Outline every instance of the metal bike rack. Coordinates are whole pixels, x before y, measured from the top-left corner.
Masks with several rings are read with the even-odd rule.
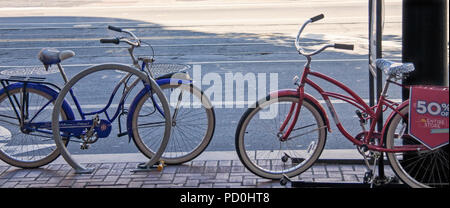
[[[65,145],[63,144],[62,139],[58,139],[54,136],[55,143],[61,154],[67,163],[74,169],[76,174],[89,174],[94,172],[95,168],[88,168],[83,166],[75,160],[69,152]],[[109,69],[114,68],[128,73],[132,73],[142,80],[151,85],[151,87],[160,87],[153,81],[148,79],[148,78],[145,74],[125,65],[117,64],[104,64],[99,67],[95,68],[95,70],[90,70],[87,74],[93,73],[97,71],[103,70],[103,68]],[[55,102],[55,106],[61,106],[65,96],[60,96],[65,95],[71,90],[68,88],[70,82],[76,82],[84,76],[83,72],[78,74],[71,79],[60,92],[60,94]],[[53,135],[59,135],[60,131],[59,124],[54,122],[59,120],[58,118],[60,114],[60,108],[54,107],[52,115],[52,127]],[[137,167],[138,170],[148,170],[152,169],[154,162],[152,157],[148,162],[144,163]],[[168,133],[170,136],[170,130],[169,133],[165,131],[165,137]],[[165,118],[170,120],[170,116]],[[162,155],[162,152],[159,154]]]
[[[369,0],[369,71],[369,102],[372,107],[375,103],[375,85],[374,81],[376,81],[376,94],[378,99],[381,94],[382,88],[382,77],[383,73],[375,67],[375,60],[382,57],[382,36],[384,0]],[[291,187],[299,187],[304,188],[323,187],[346,188],[371,188],[371,184],[361,183],[337,182],[316,182],[294,181],[288,181],[291,183]],[[378,162],[378,178],[385,179],[384,164],[384,159],[380,159]],[[404,184],[394,183],[389,183],[385,184],[379,184],[374,187],[386,187],[393,188],[408,187]],[[370,121],[373,122],[377,122],[378,131],[382,132],[383,124],[383,118],[382,115],[378,121]],[[381,152],[381,158],[384,158],[384,154]]]

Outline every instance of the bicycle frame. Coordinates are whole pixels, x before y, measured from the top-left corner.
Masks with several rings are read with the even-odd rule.
[[[22,131],[26,131],[30,130],[28,124],[32,122],[36,117],[44,109],[51,103],[55,100],[58,95],[57,90],[61,90],[58,86],[52,83],[44,82],[45,78],[39,77],[6,76],[1,76],[0,81],[3,88],[0,91],[1,93],[5,93],[14,113],[15,117],[10,116],[6,115],[0,114],[0,117],[3,117],[13,119],[17,119],[22,130]],[[28,112],[29,108],[28,94],[25,89],[30,88],[41,91],[47,94],[52,98],[39,109],[37,111],[34,116],[30,117]],[[68,120],[74,120],[74,115],[68,103],[64,102],[62,106],[67,115],[66,115]],[[21,89],[21,99],[17,98],[16,95],[11,95],[9,91],[15,89]],[[48,133],[49,132],[37,130],[40,132]],[[27,123],[24,121],[28,119]]]
[[[75,120],[72,110],[64,101],[63,107],[65,111],[69,111],[71,115],[68,121],[60,121],[61,130],[65,136],[72,136],[79,137],[86,128],[96,126],[93,119],[86,119],[87,116],[95,116],[104,113],[106,117],[106,120],[103,119],[99,120],[102,128],[94,128],[100,138],[109,136],[111,125],[117,118],[124,114],[124,107],[127,96],[141,80],[145,87],[136,96],[135,101],[143,97],[146,93],[150,93],[150,97],[156,110],[164,117],[162,107],[158,105],[153,96],[151,87],[146,85],[144,80],[136,79],[128,86],[132,73],[128,73],[120,79],[119,83],[115,87],[105,106],[99,110],[91,112],[84,112],[72,89],[69,89],[70,96],[72,99],[80,117],[80,120]],[[44,133],[52,133],[46,131],[51,129],[51,122],[32,122],[35,116],[38,114],[56,99],[58,92],[54,91],[50,93],[53,98],[40,109],[33,118],[26,122],[28,116],[27,93],[23,90],[22,102],[22,107],[16,97],[11,98],[5,85],[2,81],[3,86],[14,109],[21,128],[26,131],[36,131]],[[140,46],[140,40],[131,32],[111,27],[114,30],[127,33],[133,37],[136,42],[125,39],[120,40],[127,43],[131,46],[128,51],[135,68],[145,73],[147,77],[155,78],[149,68],[149,65],[154,59],[142,59],[134,57],[134,49]],[[111,117],[107,112],[122,85],[124,88],[117,109]],[[168,78],[164,79],[155,79],[156,83],[159,85],[170,83],[191,83],[191,80],[184,80]],[[61,63],[56,64],[65,83],[69,82]],[[120,118],[119,121],[119,136],[125,135],[128,133],[121,131]],[[135,106],[132,106],[137,102],[132,102],[129,113],[134,111]],[[127,119],[127,129],[130,129],[130,118]],[[24,89],[27,87],[27,82],[22,80]],[[132,138],[129,130],[128,135]],[[37,83],[41,85],[46,83]],[[148,68],[148,72],[144,69]],[[56,87],[59,91],[60,87]],[[12,102],[15,101],[16,105]]]
[[[60,91],[60,88],[54,84],[42,81],[46,78],[22,77],[8,77],[1,79],[1,83],[5,92],[7,95],[17,119],[21,127],[25,131],[33,131],[50,134],[51,122],[33,122],[34,118],[51,103],[55,101],[58,93],[50,88],[44,86],[49,85]],[[64,132],[62,136],[77,136],[81,135],[84,129],[93,125],[92,120],[87,120],[86,117],[92,115],[104,113],[107,120],[101,119],[100,124],[108,126],[100,131],[96,128],[99,138],[108,137],[111,129],[110,124],[116,120],[120,114],[121,109],[123,109],[127,96],[132,89],[139,83],[140,79],[135,79],[128,87],[127,84],[132,74],[130,73],[121,78],[119,82],[115,87],[106,105],[101,110],[90,112],[84,112],[77,98],[71,89],[69,92],[71,97],[77,110],[81,120],[75,120],[72,109],[65,101],[62,107],[71,115],[68,115],[68,121],[61,121],[61,131]],[[29,118],[28,109],[29,108],[27,94],[24,89],[22,90],[23,94],[19,100],[16,96],[11,96],[8,89],[11,86],[10,81],[19,83],[12,86],[15,88],[19,87],[23,89],[35,86],[41,90],[45,91],[52,96],[52,99],[50,100],[41,107],[32,118]],[[111,118],[107,112],[110,107],[119,89],[124,84],[124,89],[117,109]],[[61,65],[57,65],[66,84],[68,80]],[[161,108],[154,102],[157,110],[163,115]],[[143,89],[146,93],[151,92],[151,89],[146,89]],[[154,101],[153,95],[151,98]]]
[[[296,90],[296,94],[300,99],[298,104],[292,104],[289,112],[279,130],[281,133],[287,128],[286,132],[281,136],[280,140],[287,140],[295,125],[302,105],[303,100],[305,97],[312,98],[304,92],[304,86],[309,85],[322,95],[337,127],[342,134],[355,145],[361,146],[366,145],[371,150],[383,152],[395,152],[416,151],[419,149],[427,149],[422,145],[402,145],[402,147],[390,149],[384,147],[384,139],[381,133],[375,131],[376,122],[371,122],[370,127],[368,131],[363,131],[364,135],[364,138],[360,140],[350,135],[340,122],[333,105],[330,100],[330,97],[338,99],[350,104],[361,110],[367,114],[367,120],[375,121],[379,119],[380,115],[388,108],[393,110],[391,116],[395,113],[405,116],[400,113],[400,109],[407,105],[409,101],[405,101],[401,104],[398,104],[386,98],[386,93],[389,85],[392,81],[388,79],[378,102],[377,105],[371,107],[364,102],[357,94],[345,85],[338,81],[321,73],[312,71],[310,69],[309,64],[311,60],[309,59],[305,67],[297,89]],[[351,96],[348,96],[337,93],[325,91],[318,85],[307,77],[312,76],[326,81],[343,90]],[[378,144],[371,144],[370,141],[373,137],[379,139]],[[292,122],[288,128],[287,125],[291,119],[294,115]],[[386,123],[382,131],[386,128]],[[326,115],[325,111],[322,112]]]

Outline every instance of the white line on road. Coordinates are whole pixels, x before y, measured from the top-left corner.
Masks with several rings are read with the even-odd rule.
[[[128,22],[82,22],[84,21],[68,23],[63,22],[59,23],[44,23],[40,22],[34,23],[29,22],[21,23],[4,23],[0,22],[0,26],[7,26],[12,25],[17,27],[0,27],[0,30],[20,30],[43,29],[70,29],[75,28],[98,29],[106,29],[105,25],[113,24],[118,25],[123,25],[120,27],[131,28],[178,28],[201,27],[237,27],[260,26],[286,26],[299,25],[301,21],[297,18],[279,18],[275,19],[273,18],[268,21],[261,22],[261,19],[251,19],[247,18],[244,20],[238,20],[216,21],[209,20],[197,21],[195,25],[190,22],[177,21],[171,22],[165,22],[165,24],[148,23]],[[339,24],[367,24],[367,17],[336,17],[332,18],[327,18],[327,22],[315,23],[320,25]],[[387,16],[384,24],[401,23],[401,16]],[[53,24],[54,25],[69,25],[67,26],[48,26]],[[46,25],[44,26],[38,26],[40,25]]]
[[[246,60],[218,61],[196,62],[187,62],[183,64],[231,64],[252,63],[303,63],[307,62],[304,60],[297,59],[293,60]],[[315,62],[359,62],[368,61],[368,59],[364,58],[356,58],[352,59],[317,59],[313,61]],[[25,67],[29,68],[36,67],[41,67],[41,65],[29,65],[25,66],[21,65],[1,65],[0,69],[5,68],[21,68]],[[66,64],[68,65],[64,65],[64,67],[87,67],[92,66],[97,64]],[[389,58],[390,60],[394,61],[398,61],[401,59],[395,58]]]
[[[228,106],[224,108],[230,108],[236,106],[249,106],[255,103],[255,101],[211,101],[212,105],[216,107],[219,107]],[[81,105],[82,110],[83,109],[103,109],[105,106],[105,104],[89,104],[85,105]],[[343,104],[348,103],[344,101],[336,99],[333,99],[329,101],[333,104]],[[40,106],[29,106],[30,111],[31,110],[40,110]],[[1,106],[0,111],[10,111],[11,109],[12,108],[6,107],[2,107]],[[109,108],[112,109],[118,108],[119,104],[111,104]],[[403,99],[392,99],[390,100],[396,103],[401,103]],[[184,106],[195,105],[195,103],[186,103],[180,105]],[[318,102],[322,104],[326,104],[325,100],[319,99]],[[364,102],[368,104],[369,103],[369,99],[363,99]],[[177,102],[172,102],[172,107],[176,106]],[[125,107],[127,108],[131,105],[125,103]],[[76,108],[75,104],[70,106],[75,109]],[[52,107],[48,107],[45,109],[52,109]]]
[[[15,42],[63,42],[84,41],[99,41],[100,38],[38,38],[34,39],[0,39],[0,43],[4,42],[8,43]],[[150,37],[142,37],[139,39],[144,40],[155,40],[174,39],[199,39],[206,38],[204,39],[219,38],[223,38],[223,37],[211,35],[205,35],[203,36],[160,36],[154,37],[156,36]],[[242,37],[244,36],[239,36]]]
[[[304,60],[297,59],[293,60],[245,60],[233,61],[235,60],[229,61],[214,61],[196,62],[188,62],[185,64],[225,64],[244,63],[303,63],[307,62]],[[369,61],[365,58],[361,59],[356,58],[354,59],[323,59],[321,60],[317,59],[313,61],[315,62],[352,62]]]
[[[256,45],[274,45],[271,43],[260,43],[244,42],[242,43],[206,43],[178,44],[153,44],[150,46],[155,47],[181,47],[200,46],[235,46]],[[102,48],[128,48],[128,46],[105,45],[104,45],[100,45],[102,46],[68,46],[56,47],[54,48],[63,49],[81,49]],[[21,50],[38,49],[42,49],[42,47],[13,47],[5,48],[7,47],[3,48],[0,48],[0,50]],[[301,42],[305,44],[312,43],[314,42]],[[147,47],[148,45],[143,44],[142,47]]]
[[[118,6],[93,6],[95,5],[87,6],[63,7],[10,7],[0,8],[0,11],[19,11],[42,10],[93,10],[120,9],[122,10],[127,9],[149,9],[153,8],[158,9],[164,8],[177,9],[194,8],[198,9],[225,8],[237,8],[248,7],[252,8],[269,7],[273,8],[278,6],[285,7],[300,6],[304,7],[323,6],[344,6],[359,4],[367,5],[366,1],[357,0],[345,1],[341,0],[339,1],[335,1],[313,2],[308,1],[306,2],[285,2],[259,3],[225,3],[227,4],[219,3],[215,4],[193,3],[191,2],[185,3],[158,5],[151,3],[144,5],[125,5],[125,4]],[[389,3],[401,3],[401,0],[388,0]]]

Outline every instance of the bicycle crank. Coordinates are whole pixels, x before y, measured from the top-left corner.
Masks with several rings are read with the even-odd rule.
[[[79,137],[84,142],[80,143],[80,149],[84,150],[89,148],[90,144],[95,143],[99,138],[103,138],[108,137],[111,131],[111,124],[108,120],[99,119],[98,115],[96,115],[92,120],[85,124],[89,124],[85,126],[84,125],[84,129]],[[89,129],[85,127],[89,125]]]

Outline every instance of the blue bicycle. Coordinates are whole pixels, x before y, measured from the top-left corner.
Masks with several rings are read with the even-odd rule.
[[[11,165],[24,168],[33,168],[45,165],[56,159],[61,154],[53,139],[61,139],[66,147],[73,141],[80,143],[80,149],[85,150],[100,139],[108,137],[112,131],[111,123],[118,119],[119,127],[118,137],[128,135],[135,143],[140,151],[150,158],[149,164],[153,164],[159,161],[169,143],[169,138],[174,126],[180,126],[184,135],[190,135],[194,138],[191,132],[184,132],[194,127],[183,127],[182,119],[178,119],[185,109],[183,101],[185,88],[195,97],[199,95],[202,101],[204,97],[201,92],[193,86],[186,73],[172,73],[159,76],[155,82],[151,69],[154,61],[153,57],[134,57],[133,50],[141,45],[141,41],[130,31],[110,26],[108,29],[129,34],[131,38],[102,39],[101,43],[117,43],[124,42],[130,45],[129,51],[135,67],[119,64],[103,64],[90,67],[75,76],[69,81],[60,62],[76,55],[71,51],[58,51],[54,49],[42,49],[38,56],[47,71],[50,65],[56,65],[66,85],[62,90],[56,85],[46,82],[44,78],[9,76],[0,77],[0,81],[3,87],[0,91],[0,159]],[[108,102],[99,110],[88,112],[84,106],[80,104],[73,90],[77,81],[89,75],[106,70],[125,73],[113,90]],[[197,149],[204,146],[202,142],[190,151],[183,151],[179,148],[166,153],[167,163],[176,162],[181,162],[198,153]],[[168,89],[172,91],[178,91],[178,98],[175,102],[175,110],[171,111],[162,89]],[[137,93],[131,104],[125,106],[125,100],[132,90],[142,82],[144,88]],[[208,138],[208,144],[214,128],[210,131],[210,120],[214,121],[214,112],[206,115],[208,124],[206,130],[201,139]],[[59,111],[57,126],[52,126],[51,116],[55,106]],[[120,119],[122,115],[126,115],[126,130],[122,130]],[[120,90],[122,93],[117,106],[113,106],[112,102]],[[52,129],[58,129],[59,134],[52,135]],[[111,108],[117,108],[111,115],[107,112]],[[206,98],[202,103],[211,105]],[[62,101],[58,104],[58,97],[63,97]],[[185,118],[196,119],[189,116]],[[190,110],[198,110],[197,107]]]

